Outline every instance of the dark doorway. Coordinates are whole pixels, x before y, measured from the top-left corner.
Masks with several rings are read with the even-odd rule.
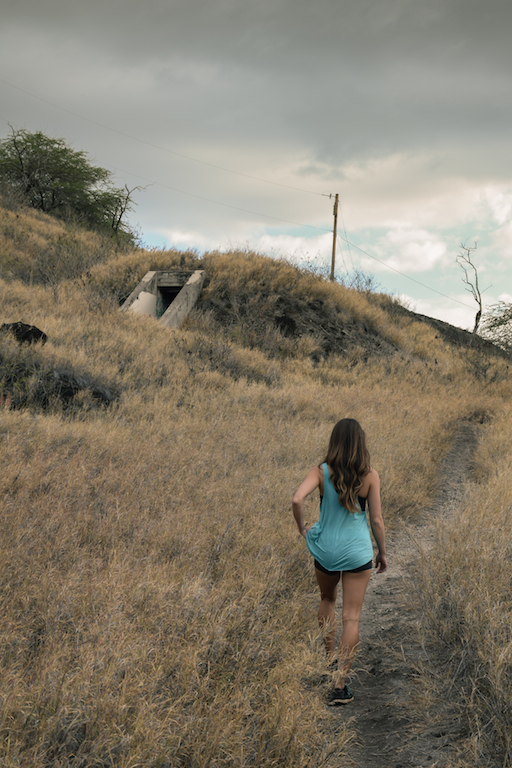
[[[162,316],[181,290],[182,286],[175,286],[171,287],[157,287],[157,316]]]

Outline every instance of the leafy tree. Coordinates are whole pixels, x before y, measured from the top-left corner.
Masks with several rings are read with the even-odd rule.
[[[512,352],[512,304],[502,301],[495,305],[490,306],[485,313],[482,326],[483,335],[498,346],[507,351]]]
[[[112,231],[120,238],[134,240],[134,234],[125,221],[126,212],[132,209],[132,193],[137,187],[131,190],[125,185],[124,189],[115,188],[111,181],[112,174],[106,169],[91,165],[85,152],[72,149],[63,139],[56,139],[46,136],[40,131],[33,133],[23,129],[12,129],[11,135],[0,142],[0,181],[22,195],[23,199],[33,208],[62,217],[72,216],[90,227],[102,231]]]

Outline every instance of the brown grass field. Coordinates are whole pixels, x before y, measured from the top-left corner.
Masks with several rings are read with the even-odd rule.
[[[483,420],[468,493],[459,517],[439,526],[440,547],[426,557],[421,577],[428,631],[448,648],[457,690],[463,693],[472,727],[471,745],[482,764],[511,766],[512,653],[510,571],[512,387],[507,360],[449,346],[426,324],[401,317],[368,294],[345,288],[287,263],[248,253],[114,252],[94,236],[31,213],[2,210],[0,220],[0,322],[26,321],[48,333],[48,344],[23,350],[8,336],[0,336],[0,504],[2,523],[0,562],[0,763],[7,768],[138,766],[204,768],[349,766],[351,731],[345,725],[327,736],[325,703],[304,684],[304,676],[322,673],[324,660],[316,623],[316,589],[312,567],[291,515],[291,495],[309,467],[321,460],[333,424],[345,415],[357,418],[366,430],[373,464],[382,478],[384,519],[390,528],[426,509],[438,490],[438,469],[459,419]],[[148,269],[204,266],[209,277],[198,309],[177,332],[154,321],[118,312],[118,305]],[[112,389],[118,395],[111,406],[99,406],[86,388],[64,407],[52,389],[44,408],[38,402],[42,370],[66,369]],[[299,336],[288,335],[271,319],[286,314],[310,326]],[[16,391],[5,386],[6,371],[17,365],[24,371]],[[62,242],[48,278],[41,267],[41,253],[55,253],[59,236]],[[62,260],[62,243],[75,242],[73,265]],[[336,352],[339,325],[348,341]],[[315,519],[317,501],[310,503],[310,521]],[[307,315],[314,304],[318,323]]]

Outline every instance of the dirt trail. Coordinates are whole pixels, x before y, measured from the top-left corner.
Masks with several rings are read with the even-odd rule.
[[[389,537],[387,547],[390,566],[385,574],[373,575],[365,599],[360,628],[360,646],[350,683],[356,698],[350,705],[330,708],[333,728],[338,727],[342,719],[358,734],[349,752],[356,768],[406,768],[420,766],[424,768],[444,768],[455,743],[463,734],[466,725],[459,720],[456,709],[441,703],[442,720],[429,723],[419,722],[414,713],[414,699],[419,694],[415,682],[419,662],[435,666],[435,653],[430,649],[428,656],[421,644],[417,629],[422,605],[411,605],[412,583],[415,574],[419,548],[428,549],[433,542],[433,521],[440,515],[451,514],[463,497],[467,471],[476,440],[476,427],[467,421],[458,425],[452,448],[444,461],[440,479],[440,492],[433,509],[427,511],[422,522],[409,526]]]

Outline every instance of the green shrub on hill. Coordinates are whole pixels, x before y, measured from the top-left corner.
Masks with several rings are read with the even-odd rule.
[[[72,149],[63,139],[55,139],[47,136],[40,131],[30,132],[24,129],[12,130],[11,135],[0,141],[0,180],[6,187],[19,195],[24,202],[32,208],[64,218],[71,218],[87,226],[102,232],[110,232],[125,242],[134,242],[135,236],[126,221],[126,213],[133,208],[132,190],[116,188],[111,181],[112,173],[106,169],[91,165],[85,152]]]

